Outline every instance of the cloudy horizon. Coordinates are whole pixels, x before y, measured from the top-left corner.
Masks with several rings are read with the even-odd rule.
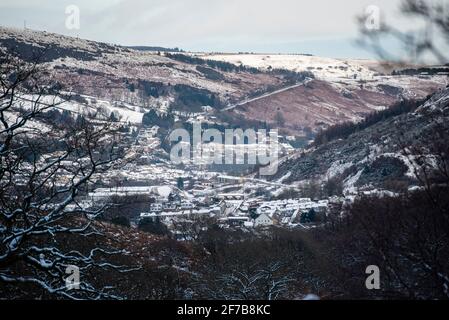
[[[354,43],[358,34],[356,17],[364,12],[365,8],[371,4],[379,7],[384,17],[394,17],[398,12],[400,0],[345,0],[343,5],[341,1],[323,0],[308,1],[288,0],[251,0],[239,1],[235,0],[221,1],[191,0],[187,1],[177,0],[164,1],[160,0],[114,0],[110,1],[90,0],[69,1],[29,0],[0,0],[0,24],[9,27],[23,28],[25,21],[27,28],[63,34],[97,41],[127,45],[178,47],[189,51],[299,53],[305,53],[338,58],[373,58],[372,54]],[[69,5],[76,5],[80,10],[80,30],[68,30],[65,25],[66,16],[65,9]]]

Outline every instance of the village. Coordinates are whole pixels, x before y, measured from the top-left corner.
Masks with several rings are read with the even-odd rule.
[[[304,197],[291,197],[291,199],[280,199],[276,196],[292,186],[284,184],[280,181],[274,182],[259,178],[255,175],[245,173],[245,169],[239,173],[227,173],[217,171],[198,160],[180,166],[172,163],[169,158],[158,157],[157,153],[163,153],[158,135],[159,126],[148,128],[141,128],[137,133],[128,155],[135,160],[116,171],[112,170],[109,174],[99,177],[103,184],[90,191],[82,201],[85,207],[112,203],[111,199],[118,198],[122,199],[140,197],[138,201],[146,201],[143,205],[133,207],[125,213],[118,211],[117,215],[125,215],[133,228],[148,222],[163,224],[173,237],[180,240],[192,239],[186,234],[195,229],[195,224],[202,220],[202,225],[216,225],[225,229],[241,229],[249,232],[271,227],[308,229],[316,227],[326,222],[329,215],[339,215],[345,202],[345,198],[336,197],[319,199]],[[295,150],[287,143],[280,143],[280,155],[291,155]],[[209,153],[208,148],[221,148],[212,143],[204,146],[204,152]],[[108,179],[114,175],[115,179]]]
[[[268,201],[256,198],[248,198],[242,193],[228,193],[218,194],[210,199],[196,200],[185,200],[178,194],[171,193],[167,199],[163,199],[151,205],[151,212],[142,212],[139,217],[140,220],[147,219],[165,224],[170,231],[175,235],[177,239],[183,240],[187,238],[182,232],[187,224],[194,229],[195,222],[208,220],[210,224],[213,223],[223,228],[239,229],[247,231],[254,231],[270,227],[307,229],[314,228],[328,221],[328,215],[339,215],[345,203],[345,198],[334,197],[323,200],[314,200],[307,198],[276,200]],[[179,224],[183,226],[182,230],[176,229]]]
[[[223,229],[242,230],[248,232],[256,232],[270,227],[311,229],[320,226],[327,222],[330,215],[339,216],[348,200],[343,197],[332,197],[325,199],[297,198],[287,199],[271,199],[265,196],[258,196],[249,191],[260,187],[261,182],[256,181],[248,182],[243,182],[242,178],[208,173],[207,178],[201,179],[196,178],[194,182],[190,182],[188,190],[184,190],[184,182],[183,178],[178,178],[176,183],[157,186],[141,186],[106,188],[97,188],[90,193],[87,198],[92,203],[105,203],[110,202],[111,197],[129,197],[146,196],[151,201],[143,212],[134,212],[131,219],[131,225],[137,227],[143,223],[152,223],[163,224],[171,236],[180,241],[193,240],[192,232],[196,232],[199,224],[202,229],[215,225]],[[265,186],[266,190],[279,188],[279,186]]]

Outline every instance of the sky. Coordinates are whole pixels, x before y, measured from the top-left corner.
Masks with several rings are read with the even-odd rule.
[[[398,19],[400,0],[106,0],[0,0],[0,25],[23,28],[25,20],[28,29],[43,30],[98,41],[126,45],[177,47],[190,51],[289,53],[308,53],[321,56],[341,58],[370,58],[374,55],[355,43],[358,33],[356,16],[363,14],[367,6],[374,5],[379,7],[382,19]],[[80,29],[70,30],[66,27],[67,15],[65,11],[68,5],[77,5],[80,13]]]

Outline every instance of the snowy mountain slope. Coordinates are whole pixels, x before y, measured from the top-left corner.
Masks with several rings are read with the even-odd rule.
[[[282,86],[286,79],[281,75],[260,72],[252,74],[244,71],[237,73],[218,70],[220,80],[213,80],[206,74],[207,70],[199,69],[197,65],[182,62],[165,57],[163,53],[132,50],[125,47],[100,43],[43,32],[27,30],[8,29],[0,27],[0,46],[7,48],[12,54],[26,60],[31,60],[34,56],[56,73],[56,78],[65,85],[72,86],[77,93],[90,95],[110,100],[116,100],[134,104],[148,104],[157,105],[176,97],[175,86],[187,86],[194,94],[215,95],[224,102],[241,99],[246,94],[271,86]]]
[[[368,113],[374,110],[382,110],[402,99],[420,99],[447,85],[448,81],[445,75],[431,77],[419,76],[393,76],[380,74],[379,70],[385,70],[384,65],[378,62],[369,60],[346,60],[318,57],[306,55],[260,54],[196,54],[198,57],[253,67],[268,70],[281,68],[298,72],[307,71],[313,72],[318,81],[311,81],[308,86],[303,86],[261,99],[256,102],[251,101],[232,109],[237,113],[256,120],[266,120],[267,115],[273,115],[269,122],[274,123],[275,115],[281,113],[285,121],[284,129],[291,134],[304,134],[310,129],[315,130],[344,121],[359,121]]]
[[[403,149],[415,145],[429,145],[432,140],[437,127],[449,130],[449,87],[435,94],[422,105],[414,111],[387,119],[354,133],[347,138],[330,142],[297,155],[288,157],[282,161],[278,173],[272,179],[278,179],[287,176],[284,182],[299,184],[312,180],[325,182],[329,179],[336,178],[343,181],[346,192],[353,192],[357,189],[362,188],[370,189],[377,188],[394,189],[399,184],[411,187],[416,184],[414,173],[414,154],[405,156]]]
[[[385,108],[404,98],[422,98],[447,84],[447,76],[381,76],[375,69],[376,63],[372,61],[342,60],[301,55],[264,55],[236,54],[232,55],[186,54],[194,60],[176,58],[184,54],[133,50],[126,47],[101,43],[49,33],[0,27],[0,45],[12,54],[26,60],[37,58],[51,73],[52,78],[61,84],[65,90],[86,97],[89,109],[101,108],[121,114],[123,118],[137,124],[145,112],[154,109],[164,112],[170,109],[185,112],[201,112],[203,106],[210,106],[217,110],[236,105],[232,110],[224,113],[215,112],[218,119],[229,119],[227,114],[231,113],[234,118],[266,122],[290,135],[301,136],[310,135],[330,125],[345,121],[358,121],[371,111]],[[293,72],[312,72],[317,79],[302,87]],[[237,65],[244,64],[246,68],[212,65],[205,60],[228,62]],[[284,123],[278,122],[284,118]]]
[[[205,54],[199,56],[205,59],[209,59],[233,63],[239,65],[241,64],[263,69],[285,69],[298,72],[303,71],[310,71],[314,73],[317,78],[324,79],[350,78],[357,74],[357,78],[366,80],[371,79],[375,76],[375,72],[355,61],[329,58],[325,58],[308,55],[266,54]]]

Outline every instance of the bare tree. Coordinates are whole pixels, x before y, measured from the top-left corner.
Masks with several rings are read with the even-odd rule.
[[[111,268],[124,273],[127,269],[109,262],[109,255],[126,253],[112,249],[99,247],[76,249],[76,243],[67,242],[69,237],[89,237],[98,233],[94,221],[103,211],[105,207],[89,210],[78,200],[95,176],[110,169],[120,157],[115,128],[107,122],[91,123],[82,117],[72,126],[51,125],[39,121],[45,112],[60,107],[64,101],[57,96],[58,89],[37,63],[27,63],[3,52],[0,56],[0,284],[13,286],[28,285],[40,288],[49,294],[74,299],[118,298],[109,291],[113,286],[98,288],[84,275],[96,268]],[[79,268],[82,277],[78,290],[68,290],[66,285],[67,269],[70,265]]]
[[[205,292],[209,297],[214,299],[237,300],[258,300],[263,299],[271,301],[283,296],[288,293],[291,288],[288,286],[295,280],[291,274],[285,271],[285,263],[278,261],[261,266],[254,264],[251,268],[240,270],[238,268],[230,270],[227,272],[219,274],[213,281],[214,285],[206,288]]]
[[[184,219],[173,219],[173,229],[181,234],[185,241],[200,241],[205,232],[212,226],[216,224],[217,222],[215,218],[212,218],[206,215],[196,214],[191,213]]]
[[[404,17],[413,22],[409,30],[390,24],[379,16],[373,17],[371,12],[358,18],[360,26],[360,31],[362,36],[359,41],[361,45],[374,52],[383,60],[388,61],[411,62],[416,63],[429,61],[444,64],[449,62],[449,57],[446,52],[449,47],[449,4],[443,0],[424,1],[420,0],[403,0],[400,10]],[[373,19],[381,19],[374,25],[369,23]],[[399,48],[403,48],[401,53],[395,52]],[[404,57],[407,57],[408,61],[404,61]]]

